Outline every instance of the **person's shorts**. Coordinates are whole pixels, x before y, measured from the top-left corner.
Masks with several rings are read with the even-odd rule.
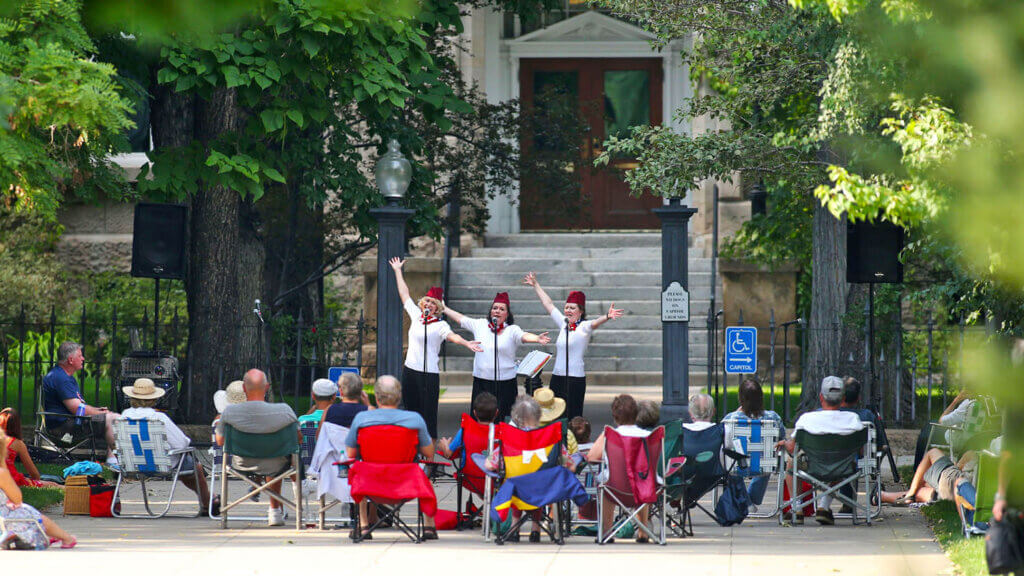
[[[924,481],[936,491],[939,499],[944,500],[953,500],[955,495],[956,482],[963,474],[954,464],[948,456],[944,456],[934,462],[925,473],[924,477]]]
[[[274,458],[249,458],[233,456],[231,466],[234,469],[242,473],[266,476],[275,476],[288,469],[291,463],[290,458],[286,456]]]

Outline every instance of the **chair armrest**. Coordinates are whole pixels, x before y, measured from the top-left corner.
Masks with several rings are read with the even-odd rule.
[[[174,455],[190,453],[195,453],[196,447],[190,446],[185,448],[169,450],[167,453],[169,455]]]
[[[682,471],[686,461],[686,456],[680,456],[678,457],[673,457],[668,461],[665,473],[665,478],[668,478]]]
[[[742,467],[746,467],[746,461],[748,458],[748,456],[740,452],[727,448],[723,447],[722,451],[724,455],[734,460]]]
[[[345,467],[349,466],[358,460],[350,459],[345,459],[347,460],[336,461],[332,463],[334,465],[340,467]]]

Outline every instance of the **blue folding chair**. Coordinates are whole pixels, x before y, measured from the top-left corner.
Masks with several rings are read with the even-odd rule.
[[[774,420],[765,420],[743,417],[724,421],[725,429],[725,445],[747,456],[747,467],[734,467],[732,474],[752,481],[756,478],[764,477],[763,481],[770,486],[771,475],[777,474],[782,467],[781,456],[774,448],[780,437],[780,424]],[[769,512],[759,510],[748,515],[754,518],[770,518],[778,513],[780,495],[776,495],[775,507]]]
[[[159,420],[120,418],[114,424],[118,447],[117,456],[120,471],[112,501],[111,511],[114,516],[120,518],[158,518],[166,516],[170,509],[178,480],[182,473],[193,475],[197,488],[200,480],[193,446],[176,450],[169,449],[164,422]],[[141,483],[142,495],[146,514],[123,514],[118,508],[118,497],[125,480],[137,480]],[[146,481],[156,479],[171,480],[171,488],[164,509],[158,514],[151,509]],[[197,512],[187,517],[197,517],[202,509],[203,503],[199,501]],[[187,464],[192,469],[185,469]]]

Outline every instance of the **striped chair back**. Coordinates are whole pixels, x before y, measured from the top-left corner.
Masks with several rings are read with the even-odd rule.
[[[777,471],[778,460],[775,455],[775,444],[779,441],[780,430],[778,421],[757,419],[742,417],[724,422],[726,430],[726,447],[735,448],[748,456],[748,468],[744,471],[746,476],[758,476],[762,474],[770,474]],[[734,473],[742,472],[737,469]]]
[[[172,458],[167,454],[169,450],[164,422],[158,420],[121,418],[115,421],[115,427],[118,449],[117,454],[122,473],[155,475],[173,473]]]

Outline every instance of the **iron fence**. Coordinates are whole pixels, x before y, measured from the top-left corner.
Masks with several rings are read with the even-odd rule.
[[[59,318],[55,310],[46,318],[28,318],[23,310],[16,319],[0,319],[0,406],[16,406],[26,424],[34,421],[41,404],[42,379],[56,363],[57,348],[63,341],[74,340],[83,346],[85,361],[83,369],[75,375],[85,402],[94,405],[116,407],[121,377],[121,359],[134,351],[157,349],[178,358],[181,379],[176,418],[186,422],[211,404],[213,392],[242,377],[246,369],[257,367],[267,372],[275,398],[290,404],[295,410],[304,412],[309,405],[308,397],[311,381],[326,376],[330,366],[352,366],[372,378],[376,366],[364,362],[362,348],[376,328],[361,315],[357,321],[342,321],[331,315],[314,320],[276,321],[237,325],[240,341],[257,343],[254,350],[235,354],[236,362],[225,362],[205,374],[216,374],[216,378],[193,378],[194,371],[189,363],[187,321],[176,311],[156,326],[146,313],[129,317],[115,309],[107,318],[84,308],[72,317]]]

